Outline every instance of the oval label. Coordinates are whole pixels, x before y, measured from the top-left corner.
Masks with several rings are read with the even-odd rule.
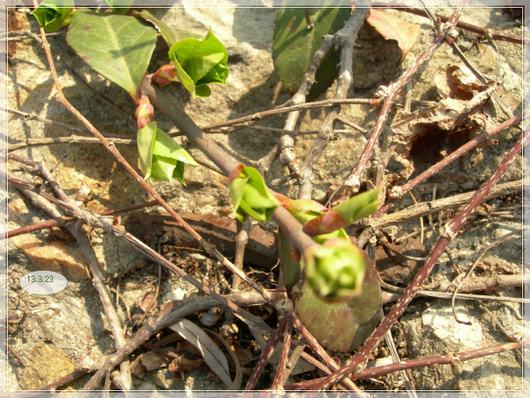
[[[57,272],[49,271],[36,271],[27,274],[22,277],[19,282],[21,288],[28,292],[29,295],[37,294],[38,295],[49,295],[57,293],[65,289],[68,283],[65,277]]]

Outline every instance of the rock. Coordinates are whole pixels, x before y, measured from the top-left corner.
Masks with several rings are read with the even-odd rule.
[[[66,245],[63,241],[57,241],[47,242],[30,233],[28,234],[20,235],[10,238],[13,243],[27,256],[35,268],[42,270],[54,271],[63,275],[68,279],[72,281],[78,281],[89,278],[89,274],[87,270],[87,265],[82,253],[79,248]]]
[[[44,342],[38,342],[35,345],[25,366],[25,370],[22,376],[19,380],[20,386],[24,389],[35,389],[41,387],[54,380],[67,375],[75,370],[75,363],[61,350],[53,346],[45,344]]]

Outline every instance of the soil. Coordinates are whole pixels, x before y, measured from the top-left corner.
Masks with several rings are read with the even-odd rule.
[[[30,295],[19,286],[24,276],[50,264],[28,253],[25,236],[7,241],[8,365],[6,391],[36,389],[72,371],[80,361],[97,363],[115,348],[100,301],[87,274],[69,275],[66,289],[51,295]],[[169,26],[203,36],[210,26],[229,52],[230,76],[226,85],[213,85],[211,97],[194,99],[181,87],[174,87],[173,95],[198,125],[205,126],[273,108],[290,100],[275,71],[271,51],[276,8],[243,8],[222,0],[223,11],[194,7],[186,0],[181,8],[150,10]],[[522,336],[525,325],[522,303],[457,300],[456,310],[470,325],[455,322],[448,299],[421,298],[414,300],[392,331],[402,360],[449,354],[507,342],[511,336]],[[25,147],[14,153],[44,163],[65,192],[96,213],[148,202],[150,198],[101,145],[72,143]],[[515,236],[491,249],[474,271],[477,276],[523,274],[522,191],[489,200],[453,241],[439,261],[427,283],[450,281],[468,271],[486,247],[512,231]],[[7,108],[74,126],[82,124],[54,99],[55,91],[43,48],[35,37],[39,27],[27,8],[9,9],[9,33],[29,34],[9,43]],[[159,288],[158,304],[195,295],[194,287],[148,261],[114,237],[93,229],[89,236],[117,298],[119,314],[131,333],[144,316],[140,305],[149,293]],[[64,94],[75,107],[102,132],[136,136],[135,107],[128,94],[90,69],[66,43],[64,31],[48,37]],[[521,351],[510,351],[457,364],[418,368],[408,373],[417,390],[522,391],[529,389],[522,372],[526,361]],[[511,128],[497,135],[493,142],[471,151],[414,190],[399,203],[399,208],[478,189],[496,168],[521,134],[520,128]],[[525,62],[521,45],[500,41],[479,40],[476,35],[462,30],[457,42],[468,58],[489,79],[498,83],[496,91],[513,114],[522,113]],[[384,44],[367,26],[360,34],[354,68],[371,72],[355,76],[350,98],[372,98],[379,85],[392,82],[411,65],[433,38],[428,20],[399,11],[388,11],[422,28],[416,44],[397,68],[395,58],[369,58]],[[232,210],[226,178],[204,167],[185,169],[186,186],[179,183],[153,182],[152,186],[177,212],[230,217]],[[332,186],[339,186],[352,171],[369,135],[337,122],[337,132],[314,170],[312,199],[325,201]],[[165,367],[149,371],[142,377],[132,377],[135,390],[208,390],[225,388],[203,362],[200,366],[177,374]],[[210,136],[237,160],[254,167],[273,147],[280,136],[275,132],[245,129]],[[158,236],[150,242],[192,274],[213,284],[219,293],[228,293],[232,275],[202,252],[164,247]],[[466,67],[447,45],[441,47],[412,80],[413,100],[440,101],[440,89],[435,83],[449,66]],[[13,145],[29,138],[68,137],[73,133],[70,129],[8,114],[8,145]],[[509,34],[522,35],[520,24],[503,8],[466,8],[461,19],[476,26],[493,28]],[[8,231],[50,218],[11,186],[6,190],[9,203]],[[433,157],[446,155],[454,137],[419,136],[423,144],[410,154],[415,176],[431,165]],[[235,322],[239,332],[234,339],[234,347],[242,363],[245,384],[260,352],[259,344],[242,321]],[[381,108],[373,105],[348,105],[342,107],[341,116],[370,133]],[[423,218],[422,257],[428,254],[439,237],[439,226],[458,210]],[[385,238],[397,243],[406,236],[420,244],[420,220],[414,219],[384,230]],[[358,382],[366,390],[403,390],[403,379],[396,374]],[[302,112],[297,131],[318,131],[327,111],[325,107]],[[65,242],[65,252],[77,246],[60,231],[41,230],[33,234],[43,253],[53,240]],[[246,264],[245,271],[267,288],[277,288],[277,271]],[[31,168],[11,159],[8,163],[9,176],[35,183],[43,182]],[[296,136],[295,153],[302,162],[316,135]],[[504,176],[502,182],[520,180],[526,168],[522,158],[518,158]],[[132,166],[140,168],[136,146],[117,146]],[[158,44],[149,70],[153,71],[163,64],[168,47]],[[487,292],[495,296],[522,298],[522,286]],[[254,310],[274,329],[279,319],[264,305]],[[266,176],[266,182],[285,176],[288,172],[275,162]],[[285,114],[260,121],[260,126],[283,128]],[[180,136],[176,140],[199,160],[206,157]],[[386,173],[399,180],[403,167],[392,160]],[[392,130],[388,122],[381,138],[382,150],[391,144]],[[295,199],[298,187],[287,183],[276,190]],[[177,131],[165,117],[156,115],[160,128],[169,133]],[[61,388],[80,389],[89,378],[88,374]],[[190,358],[201,358],[180,340],[179,352]],[[381,344],[372,359],[387,358],[390,354],[386,344]],[[290,379],[317,377],[319,371],[313,370]],[[269,388],[272,377],[262,376],[260,387]],[[63,267],[84,266],[81,259],[72,261]],[[387,282],[405,285],[406,281],[396,276]],[[269,222],[262,227],[274,234],[275,223]],[[131,266],[137,266],[119,278],[112,277]],[[435,12],[449,16],[452,10],[439,8]],[[334,86],[320,99],[333,98]],[[497,121],[508,117],[497,107]],[[89,195],[78,195],[82,186],[88,187]],[[219,331],[224,318],[209,328]],[[152,214],[160,212],[156,207],[140,211]],[[147,348],[141,348],[131,356],[131,362]],[[189,319],[199,322],[199,313]],[[110,106],[100,96],[110,99]],[[75,75],[87,82],[84,86]],[[161,333],[155,340],[169,335]]]

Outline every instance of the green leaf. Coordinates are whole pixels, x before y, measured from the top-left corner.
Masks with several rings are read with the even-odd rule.
[[[377,210],[379,206],[378,197],[380,190],[376,188],[358,195],[338,205],[327,212],[305,223],[303,228],[304,232],[312,236],[320,235],[329,233],[345,227],[356,221],[368,216]]]
[[[178,35],[162,21],[154,16],[147,10],[142,10],[141,12],[133,11],[133,15],[138,16],[149,22],[153,24],[164,39],[170,48],[178,39]]]
[[[152,178],[159,181],[170,181],[175,178],[185,184],[183,177],[185,164],[196,166],[198,165],[191,155],[163,131],[157,128],[156,122],[150,122],[148,125],[138,131],[137,143],[141,166],[146,178]]]
[[[230,69],[225,65],[228,59],[228,54],[225,47],[215,36],[211,30],[204,37],[199,39],[191,38],[180,40],[171,47],[168,56],[175,65],[175,80],[180,81],[188,91],[192,93],[193,97],[204,97],[210,95],[210,90],[206,85],[211,83],[216,84],[225,84]]]
[[[359,194],[344,202],[334,207],[333,210],[338,211],[342,216],[346,224],[349,225],[356,221],[368,216],[375,212],[379,208],[378,198],[380,191],[378,188]]]
[[[132,5],[134,1],[135,0],[105,0],[107,4],[111,7],[113,11],[119,14],[123,14],[127,12]]]
[[[313,28],[308,29],[305,14],[305,8],[281,8],[278,13],[274,30],[272,52],[275,67],[284,86],[289,92],[294,93],[298,89],[315,53],[322,44],[324,35],[334,33],[343,27],[346,20],[350,17],[351,9],[348,1],[344,0],[338,6],[336,1],[327,0],[321,3],[323,8],[307,8]],[[312,87],[307,100],[314,99],[327,90],[336,78],[338,71],[339,55],[337,51],[331,50],[324,59],[316,74],[316,82]]]
[[[234,215],[240,222],[244,223],[249,216],[260,222],[267,221],[270,217],[278,205],[278,201],[272,196],[265,184],[263,178],[257,170],[251,167],[247,167],[241,169],[236,177],[230,183],[230,194],[234,210]]]
[[[74,0],[45,0],[31,13],[37,20],[40,25],[46,30],[50,32],[54,32],[58,30],[69,22],[74,5]]]
[[[87,10],[79,10],[74,15],[70,23],[67,40],[69,44],[84,61],[100,74],[126,90],[134,100],[138,102],[138,88],[147,70],[156,43],[157,35],[156,30],[152,27],[131,16],[103,13],[97,13]]]

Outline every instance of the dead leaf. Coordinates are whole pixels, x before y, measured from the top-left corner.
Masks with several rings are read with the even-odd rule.
[[[410,239],[404,244],[400,245],[396,245],[388,243],[384,245],[377,246],[375,254],[376,267],[382,279],[392,284],[405,284],[409,282],[423,263],[423,258],[426,254],[424,245],[415,239]]]
[[[386,40],[396,40],[401,51],[401,58],[397,64],[401,63],[407,54],[416,42],[420,34],[420,26],[416,24],[412,24],[382,10],[372,8],[366,22],[375,28],[380,35]]]
[[[479,85],[474,82],[474,77],[461,71],[458,66],[449,66],[434,79],[439,93],[442,98],[437,105],[425,108],[413,113],[406,113],[399,109],[393,120],[391,127],[394,132],[393,140],[396,144],[395,155],[395,160],[404,166],[401,178],[408,178],[413,170],[411,161],[418,160],[431,164],[438,161],[463,145],[480,133],[493,127],[496,117],[496,113],[490,97],[495,88],[495,84]]]
[[[144,312],[148,311],[152,306],[156,291],[153,289],[145,293],[144,296],[139,299],[138,304],[138,305],[142,310]]]
[[[210,330],[207,330],[208,333],[213,336],[222,343],[226,350],[229,354],[234,364],[236,371],[236,375],[230,386],[228,386],[227,390],[240,390],[241,385],[242,381],[242,372],[240,363],[235,353],[226,341],[218,334]]]
[[[179,355],[168,365],[168,369],[172,372],[177,373],[175,374],[187,373],[193,369],[201,365],[203,361],[201,360],[192,360],[185,357],[181,355]]]
[[[193,345],[198,348],[206,363],[210,368],[221,380],[227,387],[232,383],[229,372],[228,362],[224,354],[219,348],[204,331],[192,322],[186,319],[183,319],[175,323],[168,327],[176,332]]]

